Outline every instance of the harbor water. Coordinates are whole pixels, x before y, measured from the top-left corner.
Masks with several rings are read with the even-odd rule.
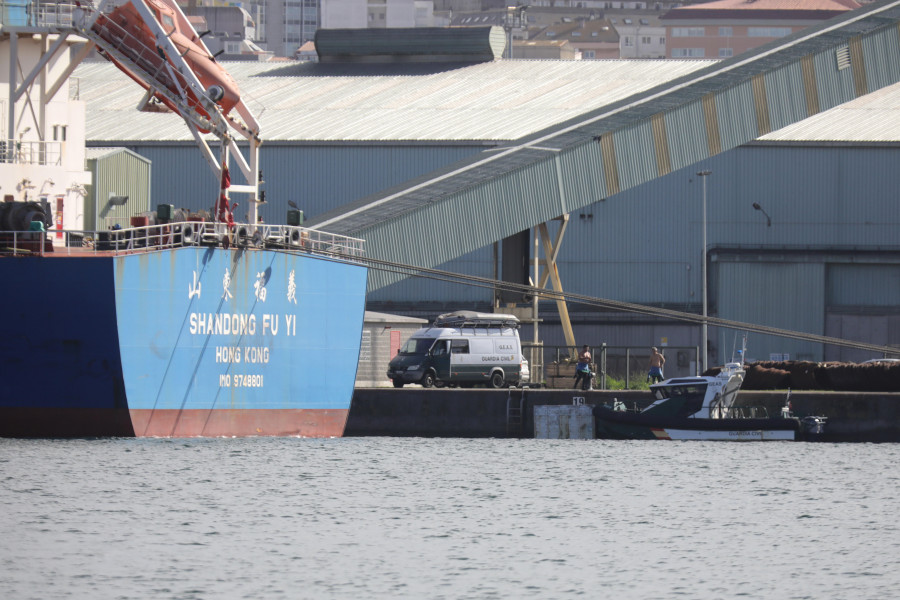
[[[900,536],[898,530],[900,445],[884,444],[653,442],[389,438],[299,439],[207,439],[0,440],[0,597],[13,600],[68,598],[601,598],[882,598],[900,591]]]

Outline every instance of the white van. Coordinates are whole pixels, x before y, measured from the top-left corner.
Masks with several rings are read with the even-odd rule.
[[[418,383],[425,387],[451,385],[465,387],[481,383],[497,388],[521,383],[522,352],[518,333],[519,321],[514,315],[458,311],[438,316],[432,326],[420,329],[414,333],[390,362],[387,374],[397,388],[409,383]]]

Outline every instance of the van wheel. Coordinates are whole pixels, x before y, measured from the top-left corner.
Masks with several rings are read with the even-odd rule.
[[[502,388],[504,383],[504,378],[502,373],[498,372],[494,372],[491,376],[490,383],[491,387],[496,389],[497,388]]]
[[[404,386],[404,382],[402,380],[396,379],[392,381],[394,389],[395,388],[401,388]]]
[[[435,383],[435,376],[433,372],[429,371],[423,377],[421,382],[422,387],[427,388],[432,388]]]

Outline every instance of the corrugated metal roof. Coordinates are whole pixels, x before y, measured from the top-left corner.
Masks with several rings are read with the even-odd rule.
[[[859,8],[861,5],[853,0],[718,0],[716,1],[679,7],[672,11],[693,11],[698,12],[727,9],[752,12],[772,10],[797,10],[814,11],[831,10],[844,11]]]
[[[125,151],[125,149],[120,147],[94,147],[85,149],[85,159],[88,160],[98,159],[119,152]]]
[[[900,142],[900,84],[894,84],[788,126],[759,138],[761,142],[779,141],[804,142],[876,142],[881,143]]]
[[[855,0],[721,0],[710,2],[677,7],[660,17],[669,25],[674,25],[680,22],[687,23],[705,20],[720,21],[725,19],[751,21],[772,24],[777,21],[783,23],[790,21],[827,19],[861,7]]]
[[[454,67],[446,65],[341,65],[232,62],[223,65],[239,83],[243,97],[260,122],[263,141],[440,141],[507,140],[520,138],[711,65],[710,60],[686,61],[547,61],[513,60]],[[189,131],[178,115],[135,111],[144,91],[108,62],[81,63],[73,75],[79,79],[81,99],[87,103],[86,133],[88,142],[178,141],[193,142]]]

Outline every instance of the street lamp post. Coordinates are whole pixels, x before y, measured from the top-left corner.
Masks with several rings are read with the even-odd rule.
[[[760,211],[766,217],[767,221],[767,227],[771,227],[771,218],[766,212],[760,205],[759,203],[754,202],[752,205],[754,209]]]
[[[708,324],[707,326],[708,308],[707,275],[707,189],[706,185],[707,177],[713,173],[707,169],[696,174],[703,179],[702,206],[702,263],[701,267],[702,279],[702,315],[703,319],[701,325],[702,369],[701,373],[707,371],[707,354]]]

